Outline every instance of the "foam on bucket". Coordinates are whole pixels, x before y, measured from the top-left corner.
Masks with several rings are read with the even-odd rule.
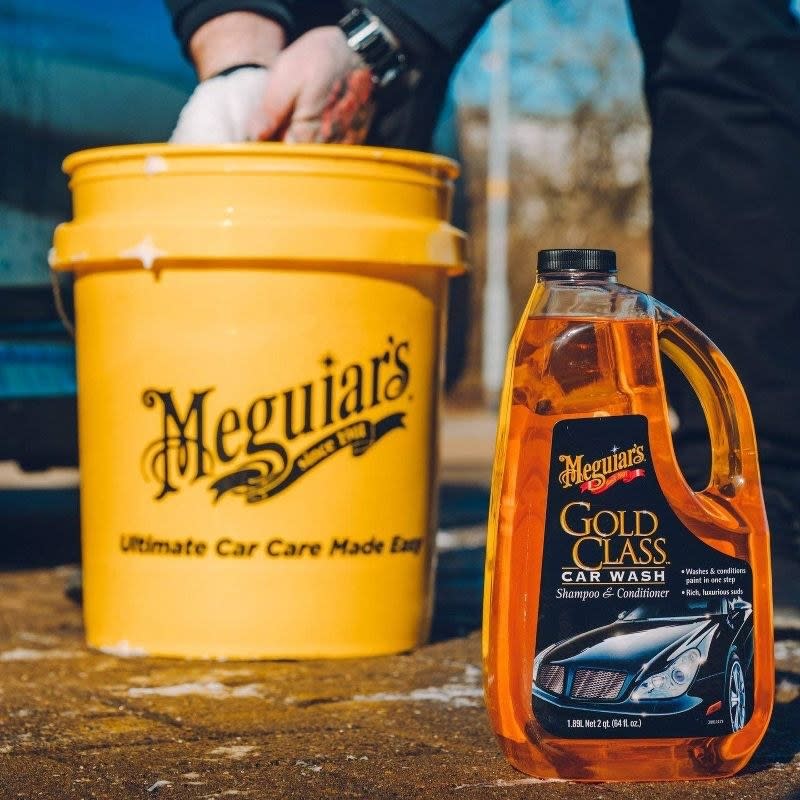
[[[89,645],[105,650],[189,657],[260,658],[342,657],[403,651],[423,642],[429,629],[431,572],[436,521],[436,428],[447,275],[462,268],[463,235],[447,224],[455,165],[445,159],[413,153],[359,147],[254,145],[215,147],[137,146],[99,149],[71,155],[65,163],[74,197],[74,219],[57,229],[53,267],[75,272],[85,623]]]

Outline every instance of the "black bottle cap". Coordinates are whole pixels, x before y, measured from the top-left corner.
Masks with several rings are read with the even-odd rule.
[[[613,250],[593,249],[549,249],[539,251],[537,269],[538,273],[547,273],[569,271],[583,271],[610,274],[616,273],[616,254]]]

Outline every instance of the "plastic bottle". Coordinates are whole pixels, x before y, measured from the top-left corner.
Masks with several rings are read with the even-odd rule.
[[[768,532],[759,477],[754,431],[746,397],[731,366],[707,337],[676,313],[648,295],[617,283],[615,253],[605,250],[552,250],[539,253],[538,280],[510,347],[500,418],[489,527],[484,626],[485,689],[491,724],[510,763],[529,775],[591,781],[690,779],[731,775],[745,766],[766,730],[774,699],[774,665]],[[660,353],[678,365],[700,398],[710,430],[713,464],[707,488],[693,492],[680,471],[673,448]]]

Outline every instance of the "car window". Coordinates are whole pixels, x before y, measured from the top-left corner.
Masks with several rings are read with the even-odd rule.
[[[724,613],[724,600],[720,598],[710,598],[706,599],[689,600],[682,603],[658,604],[642,604],[620,614],[618,619],[628,621],[651,619],[685,617],[694,617]]]

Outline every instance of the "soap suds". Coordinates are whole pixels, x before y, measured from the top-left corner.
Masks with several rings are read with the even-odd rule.
[[[144,165],[144,172],[148,175],[153,175],[165,172],[168,170],[168,165],[166,159],[159,155],[149,155],[145,158]]]
[[[155,246],[153,239],[150,235],[146,235],[141,241],[132,247],[119,252],[119,257],[123,259],[131,259],[139,261],[145,269],[150,270],[152,269],[156,260],[167,255],[166,251],[161,250]]]

